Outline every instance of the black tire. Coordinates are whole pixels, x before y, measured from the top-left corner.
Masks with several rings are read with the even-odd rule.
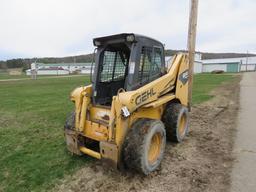
[[[74,111],[72,112],[68,115],[67,116],[64,126],[64,129],[71,129],[71,130],[75,129],[75,112]]]
[[[134,123],[132,127],[129,131],[127,135],[124,143],[123,152],[123,157],[124,163],[127,168],[135,170],[143,174],[147,175],[153,171],[157,169],[161,162],[162,161],[165,148],[166,140],[166,134],[164,126],[162,122],[158,120],[141,119]],[[157,147],[156,150],[152,150],[152,143],[156,143],[153,146]]]
[[[188,134],[188,109],[179,103],[172,103],[168,104],[164,112],[163,117],[162,119],[165,125],[166,130],[167,140],[177,142],[182,142],[187,134]]]
[[[67,116],[64,126],[64,130],[67,129],[71,130],[75,130],[75,111],[74,111],[67,115]],[[79,141],[79,145],[84,146],[85,146],[89,147],[93,149],[96,148],[97,142],[89,138],[81,137],[79,135],[78,139]]]

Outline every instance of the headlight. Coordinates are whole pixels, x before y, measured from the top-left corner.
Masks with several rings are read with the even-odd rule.
[[[94,42],[95,46],[100,46],[101,44],[101,42],[100,41],[96,41]]]
[[[133,35],[130,35],[126,36],[126,41],[131,42],[133,42],[135,40],[135,36]]]

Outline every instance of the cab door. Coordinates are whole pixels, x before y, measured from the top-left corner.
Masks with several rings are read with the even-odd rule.
[[[163,50],[161,47],[155,46],[142,46],[141,49],[140,56],[138,64],[137,81],[137,86],[136,88],[142,87],[144,85],[149,83],[163,75],[164,71],[163,72],[164,66],[163,54]]]

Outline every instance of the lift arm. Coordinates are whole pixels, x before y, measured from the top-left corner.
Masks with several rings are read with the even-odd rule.
[[[134,112],[134,111],[140,107],[155,101],[162,97],[164,95],[168,94],[172,94],[176,97],[179,95],[184,98],[181,103],[186,106],[188,105],[187,94],[188,82],[187,84],[188,72],[188,58],[186,54],[180,54],[174,56],[174,57],[172,66],[167,74],[136,90],[127,92],[122,92],[118,94],[117,98],[122,105],[127,108],[130,113]],[[180,90],[184,90],[183,94],[177,94]]]

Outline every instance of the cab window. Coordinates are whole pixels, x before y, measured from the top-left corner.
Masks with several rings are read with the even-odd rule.
[[[159,76],[161,72],[162,58],[162,53],[161,48],[155,47],[149,47],[143,46],[141,52],[140,62],[139,67],[139,82],[141,83],[145,83],[155,79],[155,78]]]
[[[100,82],[107,82],[116,81],[124,79],[125,75],[125,71],[128,60],[127,56],[123,52],[119,51],[104,51],[103,56],[103,61],[102,68],[100,72]]]

